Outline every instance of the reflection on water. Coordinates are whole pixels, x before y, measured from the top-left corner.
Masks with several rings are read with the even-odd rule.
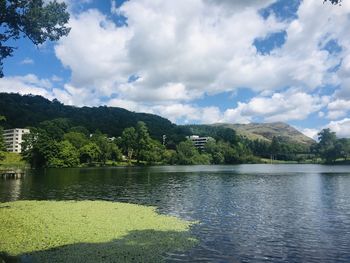
[[[239,166],[177,166],[142,168],[84,169],[56,169],[37,171],[19,181],[18,185],[9,181],[0,181],[0,202],[21,199],[51,200],[86,199],[93,200],[97,199],[145,204],[157,206],[160,213],[175,215],[182,218],[201,221],[191,231],[200,241],[200,245],[184,254],[169,254],[165,256],[169,262],[335,262],[350,262],[350,166],[291,165],[241,165]]]

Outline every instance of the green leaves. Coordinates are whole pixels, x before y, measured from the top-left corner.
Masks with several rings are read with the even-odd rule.
[[[4,0],[0,0],[0,22],[2,29],[0,35],[0,77],[3,77],[2,67],[3,61],[6,57],[11,56],[16,47],[7,45],[6,42],[10,40],[16,40],[22,37],[27,37],[36,45],[44,43],[46,40],[57,41],[60,37],[68,35],[70,28],[66,26],[69,19],[69,14],[65,3],[59,3],[55,0],[45,5],[43,0],[12,0],[8,1]]]
[[[335,162],[337,158],[342,158],[347,159],[350,155],[350,139],[339,139],[336,137],[336,133],[331,131],[328,127],[327,129],[323,129],[318,135],[319,142],[316,146],[316,151],[319,156],[324,159],[327,163],[331,163]]]

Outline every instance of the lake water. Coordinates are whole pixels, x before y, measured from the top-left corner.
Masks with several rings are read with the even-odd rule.
[[[177,216],[184,219],[200,221],[191,230],[194,236],[201,241],[199,245],[187,252],[164,255],[168,262],[340,262],[350,262],[350,166],[292,165],[240,165],[236,166],[170,166],[139,168],[56,169],[32,171],[25,178],[18,180],[0,180],[0,201],[29,200],[104,200],[128,202],[156,206],[160,213]]]

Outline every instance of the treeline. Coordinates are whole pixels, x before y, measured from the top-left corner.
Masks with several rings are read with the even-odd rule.
[[[279,137],[273,137],[272,142],[267,141],[263,140],[246,140],[247,145],[254,155],[263,158],[273,159],[287,161],[296,161],[300,162],[304,161],[309,158],[310,152],[310,147],[305,144],[286,142],[283,138]]]
[[[316,142],[310,146],[299,144],[287,143],[278,137],[274,137],[271,143],[259,140],[251,141],[247,141],[248,146],[254,155],[264,158],[272,158],[278,160],[290,161],[305,162],[325,163],[329,164],[334,163],[337,161],[347,161],[350,157],[350,139],[344,138],[337,138],[336,133],[331,131],[330,129],[324,129],[318,133],[318,142]]]
[[[213,140],[209,141],[203,150],[198,150],[190,140],[185,140],[174,146],[171,142],[170,146],[166,141],[162,142],[152,139],[149,133],[148,128],[144,122],[139,122],[133,127],[129,127],[124,129],[120,137],[116,138],[111,138],[99,131],[90,134],[86,128],[81,126],[73,126],[69,120],[60,118],[49,121],[45,121],[39,124],[38,127],[31,128],[31,133],[24,135],[24,141],[22,144],[22,157],[33,167],[69,167],[103,165],[134,164],[144,165],[159,164],[178,164],[182,165],[201,164],[231,164],[253,162],[257,161],[249,149],[244,143],[240,142],[239,138],[233,130],[229,129],[224,130],[216,136],[217,140]]]
[[[350,138],[337,138],[336,133],[331,131],[330,129],[323,129],[318,135],[318,143],[313,145],[311,148],[311,152],[313,153],[318,157],[323,159],[327,163],[334,163],[338,160],[347,161],[350,157]]]
[[[96,107],[78,107],[65,105],[57,100],[51,101],[41,96],[33,95],[23,95],[11,93],[0,93],[0,115],[6,116],[6,122],[3,123],[4,129],[24,127],[37,127],[44,121],[62,118],[69,119],[71,124],[75,126],[84,126],[91,134],[98,130],[110,137],[119,137],[125,128],[136,126],[137,122],[142,121],[148,126],[150,136],[154,139],[161,140],[162,134],[167,134],[168,143],[173,145],[174,148],[189,132],[184,127],[175,125],[165,118],[152,114],[131,112],[123,108],[102,106]]]

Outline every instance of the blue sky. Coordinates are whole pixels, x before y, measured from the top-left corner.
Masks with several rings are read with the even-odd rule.
[[[24,38],[16,42],[17,49],[12,57],[5,60],[4,67],[5,78],[0,79],[0,91],[37,94],[52,99],[56,98],[66,104],[81,106],[95,106],[104,105],[122,107],[133,111],[154,113],[167,118],[176,123],[212,123],[221,122],[238,123],[283,121],[292,125],[312,138],[321,128],[329,127],[342,137],[350,137],[350,41],[350,4],[344,1],[343,6],[333,6],[320,0],[251,0],[241,1],[219,0],[191,0],[163,1],[149,0],[111,1],[83,0],[79,1],[65,0],[69,8],[71,33],[56,43],[49,42],[37,47]]]

